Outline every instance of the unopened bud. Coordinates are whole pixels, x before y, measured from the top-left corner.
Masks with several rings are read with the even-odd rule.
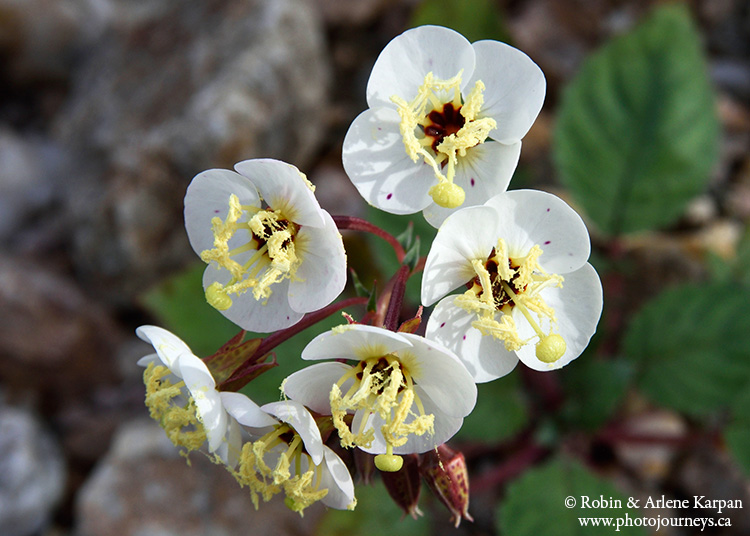
[[[420,466],[420,472],[433,492],[449,510],[452,515],[451,519],[454,523],[455,527],[459,527],[462,517],[474,521],[468,512],[469,500],[469,482],[467,469],[464,456],[461,452],[451,449],[444,444],[424,454]]]
[[[403,455],[403,466],[398,472],[382,472],[381,475],[383,482],[389,494],[394,501],[405,513],[416,519],[423,514],[418,507],[421,484],[418,458],[417,454]]]

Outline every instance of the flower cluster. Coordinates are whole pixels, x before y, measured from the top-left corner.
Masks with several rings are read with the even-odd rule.
[[[418,489],[420,474],[452,513],[456,526],[468,513],[468,474],[463,456],[445,445],[476,405],[477,385],[509,374],[519,361],[538,371],[558,369],[579,356],[595,331],[602,308],[602,284],[588,261],[590,244],[587,228],[572,208],[552,194],[530,190],[506,191],[520,155],[521,141],[539,113],[546,89],[542,72],[524,53],[497,41],[470,42],[447,28],[428,26],[412,29],[395,38],[378,57],[367,86],[368,109],[354,120],[343,143],[343,166],[362,196],[379,209],[398,214],[422,213],[439,230],[425,260],[402,265],[377,296],[350,297],[334,303],[346,286],[347,261],[340,230],[371,231],[393,243],[400,263],[406,255],[396,239],[362,219],[331,215],[320,207],[312,185],[296,167],[276,160],[258,159],[236,163],[235,171],[214,169],[197,174],[185,195],[185,223],[190,244],[206,266],[202,282],[207,302],[243,330],[212,356],[198,359],[181,339],[160,328],[142,325],[136,333],[157,352],[142,358],[148,410],[182,452],[201,451],[223,465],[250,494],[254,505],[283,493],[288,508],[301,513],[315,501],[336,509],[355,508],[352,449],[371,455],[389,490]],[[315,337],[299,357],[316,362],[289,375],[280,386],[284,399],[260,406],[251,400],[253,379],[275,363],[262,363],[278,344],[336,311],[371,303],[358,322],[346,312],[345,323]],[[424,307],[435,305],[423,327],[421,306],[415,315],[401,317],[406,281],[423,266],[421,300]],[[393,497],[411,515],[418,513],[414,496],[405,498]],[[246,330],[272,334],[242,342]]]

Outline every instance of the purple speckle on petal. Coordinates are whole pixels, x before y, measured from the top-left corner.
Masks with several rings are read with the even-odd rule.
[[[544,242],[544,245],[548,245],[552,242],[548,240]]]
[[[444,321],[442,324],[441,322],[440,328],[443,328],[446,324]]]
[[[290,320],[290,317],[288,316],[285,318],[288,320]]]
[[[548,208],[547,207],[546,212],[550,212],[550,208]]]
[[[386,199],[389,200],[391,199],[393,194],[392,193],[388,193],[390,194],[387,194]]]
[[[463,340],[466,340],[466,335],[463,335]]]
[[[473,178],[471,178],[470,181],[471,186],[473,187],[475,184],[475,179]]]
[[[216,214],[218,214],[220,211],[221,210],[215,209],[214,212]]]

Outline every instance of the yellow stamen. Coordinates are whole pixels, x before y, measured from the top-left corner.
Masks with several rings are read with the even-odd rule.
[[[517,327],[510,313],[515,307],[521,312],[537,335],[536,356],[545,363],[553,363],[561,358],[566,350],[565,340],[558,334],[544,331],[532,314],[548,318],[551,324],[556,323],[554,310],[545,303],[540,294],[543,289],[562,285],[563,278],[555,274],[549,274],[541,268],[538,262],[543,250],[537,245],[533,246],[524,257],[510,257],[504,239],[499,239],[493,256],[486,261],[475,259],[471,263],[478,278],[472,288],[454,299],[454,303],[468,312],[476,313],[477,317],[471,324],[484,335],[491,336],[504,342],[506,349],[510,351],[518,350],[533,339],[525,340],[520,338]],[[496,271],[494,279],[488,268],[490,262]]]
[[[429,189],[429,194],[437,205],[448,208],[455,208],[464,204],[465,194],[462,188],[453,182],[459,157],[466,157],[468,149],[485,142],[490,133],[497,125],[493,118],[477,118],[483,104],[484,83],[477,81],[463,103],[460,90],[463,70],[455,76],[446,80],[436,79],[431,71],[427,74],[415,97],[409,102],[395,94],[390,100],[396,105],[400,118],[400,131],[407,155],[416,163],[420,157],[431,166],[438,182]],[[430,123],[429,116],[434,110],[441,114],[446,103],[452,103],[455,110],[459,110],[464,119],[464,123],[458,131],[445,136],[433,151],[431,147],[433,140],[423,132]],[[417,133],[422,133],[423,137],[418,138]],[[447,167],[443,172],[443,161]],[[453,95],[446,100],[446,95]]]
[[[205,263],[215,262],[220,268],[226,269],[231,275],[230,281],[226,284],[214,282],[206,290],[206,298],[209,304],[220,310],[225,310],[231,307],[233,302],[230,295],[241,294],[252,288],[255,300],[265,301],[270,297],[273,285],[288,278],[293,279],[301,261],[295,253],[295,238],[299,227],[284,217],[281,211],[263,210],[257,207],[241,205],[237,196],[232,194],[229,199],[229,208],[227,216],[224,221],[217,217],[212,219],[212,228],[214,236],[214,247],[203,251],[200,256]],[[239,230],[250,231],[250,238],[246,243],[230,250],[228,244]],[[231,257],[250,251],[254,252],[247,261],[241,264]],[[250,217],[247,221],[240,221],[244,213]]]

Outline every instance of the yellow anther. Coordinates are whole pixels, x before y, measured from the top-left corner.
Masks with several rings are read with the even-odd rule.
[[[465,193],[463,189],[454,183],[445,181],[442,181],[437,184],[432,186],[429,191],[429,194],[437,205],[446,208],[456,208],[462,205],[465,199]]]
[[[374,461],[375,465],[380,471],[387,472],[397,472],[403,467],[403,459],[401,456],[390,454],[382,454],[375,456]]]
[[[561,335],[553,333],[541,339],[536,347],[536,355],[539,360],[546,363],[553,363],[559,360],[564,354],[566,350],[566,343],[564,339]]]
[[[223,286],[219,282],[214,282],[206,289],[205,293],[206,301],[217,310],[222,311],[229,309],[232,304],[232,299],[227,294]]]

